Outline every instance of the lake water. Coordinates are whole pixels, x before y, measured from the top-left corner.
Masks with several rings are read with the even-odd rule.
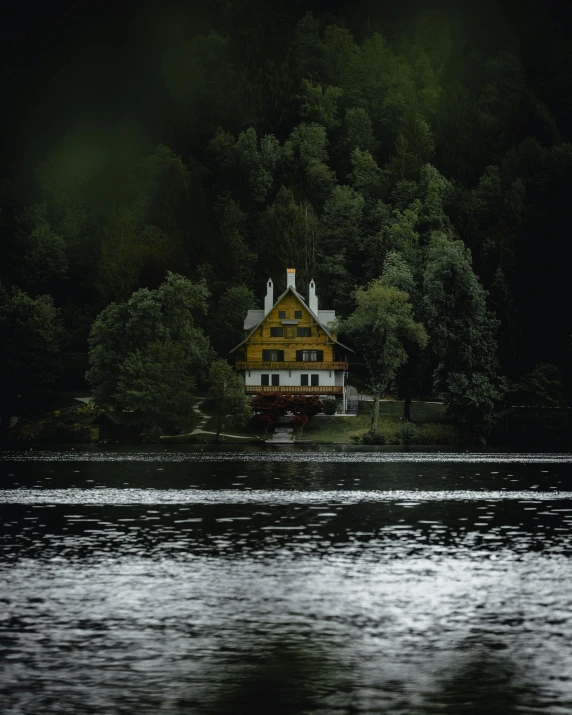
[[[131,449],[119,447],[0,453],[0,711],[5,715],[153,713],[178,714],[266,713],[383,714],[572,713],[572,456],[369,450],[240,449]]]

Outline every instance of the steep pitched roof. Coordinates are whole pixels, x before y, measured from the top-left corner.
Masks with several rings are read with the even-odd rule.
[[[253,310],[248,310],[247,315],[244,321],[244,330],[250,330],[261,322],[264,317],[264,310],[257,309]]]
[[[347,350],[353,353],[352,349],[344,345],[334,338],[327,326],[327,323],[335,319],[335,310],[318,310],[318,316],[313,312],[306,303],[302,296],[290,285],[277,299],[272,308],[273,310],[289,291],[301,302],[303,306],[317,322],[332,341]],[[249,335],[240,343],[230,351],[232,353],[249,340],[252,335],[264,320],[265,316],[264,310],[249,310],[244,322],[244,330],[250,330]]]

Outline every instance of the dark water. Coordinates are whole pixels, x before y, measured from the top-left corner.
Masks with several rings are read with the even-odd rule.
[[[4,452],[0,462],[0,713],[12,715],[51,713],[345,713],[359,715],[367,713],[572,713],[572,457],[568,455],[454,454],[345,451],[203,451],[183,450]]]

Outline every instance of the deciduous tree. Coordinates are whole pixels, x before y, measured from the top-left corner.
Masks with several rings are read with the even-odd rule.
[[[61,348],[65,335],[60,314],[49,295],[30,296],[18,288],[7,289],[0,283],[0,359],[0,382],[5,400],[10,401],[18,394],[28,393],[32,390],[44,387],[54,382],[61,372]]]
[[[217,422],[215,442],[219,441],[220,434],[227,425],[243,426],[249,422],[253,414],[252,409],[244,392],[244,387],[239,377],[228,363],[222,359],[217,359],[211,363],[209,370],[209,396],[213,402],[215,415]]]
[[[187,414],[192,404],[186,400],[155,404],[153,396],[164,387],[170,396],[179,389],[182,395],[189,395],[190,385],[205,379],[207,368],[213,356],[209,342],[202,330],[196,326],[196,315],[206,311],[208,291],[204,283],[195,284],[181,276],[169,273],[165,282],[155,290],[141,289],[133,294],[129,300],[121,304],[113,303],[103,310],[93,323],[89,340],[90,347],[89,356],[90,367],[86,376],[94,390],[94,401],[99,408],[129,410],[137,406],[146,422],[163,426],[172,420],[174,414]],[[164,379],[161,374],[162,367],[167,372]]]
[[[352,337],[367,366],[369,374],[369,383],[374,399],[371,428],[372,433],[377,430],[380,397],[394,379],[398,368],[409,359],[403,342],[407,339],[423,347],[427,342],[427,334],[422,324],[414,320],[412,307],[408,294],[394,287],[384,285],[379,281],[373,281],[365,288],[359,288],[354,295],[357,306],[354,312],[347,318],[339,322],[338,329]]]

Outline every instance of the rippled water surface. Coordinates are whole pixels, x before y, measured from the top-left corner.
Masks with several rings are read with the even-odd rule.
[[[15,715],[50,713],[341,713],[556,713],[572,713],[572,457],[568,455],[467,454],[347,450],[341,451],[273,450],[91,450],[2,452],[0,463],[0,712]]]

